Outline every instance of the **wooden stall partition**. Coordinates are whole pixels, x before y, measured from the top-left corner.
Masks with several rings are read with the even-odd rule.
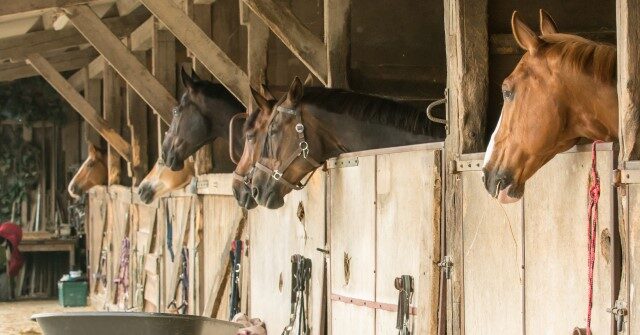
[[[623,253],[627,258],[626,273],[622,276],[626,277],[626,281],[622,282],[623,287],[621,291],[626,292],[627,295],[621,295],[616,306],[622,314],[617,317],[621,318],[626,331],[630,334],[634,334],[640,332],[640,299],[638,299],[637,287],[640,286],[640,272],[637,260],[640,256],[640,214],[640,161],[629,161],[625,163],[625,169],[621,171],[621,176],[622,188],[619,205],[620,217],[620,232],[627,236],[621,240],[627,242],[622,244]]]
[[[107,231],[109,227],[107,220],[107,210],[108,204],[106,187],[102,186],[95,186],[88,193],[88,212],[86,224],[88,256],[88,265],[87,274],[89,278],[89,295],[91,305],[95,308],[102,308],[106,298],[106,276],[106,272],[108,251]]]
[[[109,227],[106,235],[110,237],[109,242],[108,270],[107,283],[108,290],[105,305],[106,310],[125,310],[129,304],[130,298],[130,287],[124,283],[126,279],[125,269],[120,267],[128,266],[122,258],[123,246],[126,238],[131,239],[129,234],[130,228],[129,219],[131,199],[131,189],[120,185],[108,186],[108,205],[107,218]]]
[[[523,289],[524,285],[522,227],[522,201],[507,205],[502,205],[492,198],[485,189],[482,180],[482,154],[469,154],[463,156],[463,161],[459,162],[457,168],[460,172],[463,193],[462,218],[464,285],[464,334],[518,334],[523,332]]]
[[[309,281],[310,287],[307,315],[312,334],[325,334],[323,324],[325,263],[324,254],[316,249],[325,249],[325,196],[326,174],[318,170],[304,190],[291,192],[285,199],[285,204],[281,209],[271,210],[261,207],[251,210],[248,215],[250,237],[249,241],[250,267],[250,302],[249,315],[255,315],[264,320],[271,332],[278,333],[288,325],[291,312],[292,265],[291,260],[293,255],[298,254],[310,259],[312,263],[311,277]]]
[[[156,235],[158,222],[157,217],[158,202],[157,201],[148,205],[141,202],[136,192],[134,192],[130,211],[132,230],[131,234],[133,238],[131,249],[131,257],[130,261],[131,265],[130,275],[132,279],[130,282],[130,294],[132,302],[132,308],[137,311],[145,311],[152,312],[158,310],[158,293],[157,278],[159,271],[157,257],[154,252],[153,248],[158,239]]]
[[[411,275],[414,281],[414,289],[409,327],[417,334],[437,334],[437,321],[440,285],[440,271],[437,265],[441,256],[441,240],[442,180],[441,176],[442,144],[436,143],[347,154],[329,162],[329,215],[331,255],[331,328],[333,335],[357,331],[367,334],[387,334],[396,332],[396,314],[399,292],[394,286],[394,280],[403,275]]]
[[[508,334],[569,333],[576,327],[584,328],[586,324],[588,271],[587,264],[587,216],[589,173],[591,166],[591,145],[575,147],[557,156],[543,167],[527,184],[523,200],[511,205],[501,205],[486,192],[482,182],[481,157],[465,157],[457,163],[457,171],[461,174],[463,183],[463,204],[464,304],[463,317],[465,334],[503,333]],[[611,334],[611,314],[606,311],[614,304],[613,291],[614,263],[612,242],[614,197],[612,190],[614,155],[611,143],[598,145],[598,168],[601,186],[597,234],[592,322],[593,334]]]

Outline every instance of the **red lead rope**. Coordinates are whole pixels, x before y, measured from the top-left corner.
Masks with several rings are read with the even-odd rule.
[[[598,221],[598,203],[600,195],[600,182],[597,170],[597,162],[596,145],[602,141],[594,141],[592,147],[592,164],[590,174],[590,183],[588,193],[589,200],[588,205],[588,220],[587,224],[588,230],[588,297],[587,320],[587,324],[586,329],[587,335],[591,335],[591,319],[593,300],[593,285],[594,269],[596,250],[597,223]]]

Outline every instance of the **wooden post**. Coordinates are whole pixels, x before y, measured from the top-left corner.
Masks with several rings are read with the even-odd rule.
[[[348,88],[349,53],[350,43],[350,12],[351,0],[324,0],[324,20],[325,42],[327,53],[327,86],[335,88]]]
[[[152,37],[152,73],[161,84],[170,92],[176,93],[176,75],[175,66],[176,62],[175,37],[168,31],[162,29],[160,22],[154,19],[154,25]],[[169,127],[159,117],[157,123],[158,135],[158,152],[161,156],[162,148],[162,142],[163,136]]]
[[[487,19],[487,0],[445,0],[445,36],[447,60],[448,114],[450,132],[445,142],[446,177],[445,175],[446,233],[447,246],[445,255],[450,257],[453,264],[450,278],[447,282],[447,334],[455,335],[464,333],[463,250],[462,220],[461,215],[462,198],[461,181],[455,171],[455,162],[462,153],[482,151],[484,147],[482,141],[484,133],[488,82],[488,42]]]
[[[267,75],[266,74],[268,50],[268,41],[270,33],[269,29],[255,13],[254,13],[245,5],[241,4],[241,23],[247,27],[247,71],[250,82],[253,87],[260,87],[261,84],[266,84]]]
[[[94,109],[97,113],[102,114],[102,96],[101,81],[98,79],[92,79],[88,77],[88,71],[84,73],[86,76],[84,80],[84,96],[87,101]],[[86,141],[96,147],[103,149],[102,146],[100,136],[85,120],[83,123],[85,138]],[[87,157],[86,146],[83,147],[83,157]]]
[[[123,99],[122,92],[124,84],[122,80],[112,67],[108,66],[104,69],[103,76],[103,116],[111,128],[113,128],[116,132],[120,132],[121,128],[121,120],[123,104]],[[109,145],[107,153],[108,177],[108,185],[120,184],[121,180],[121,173],[120,158],[116,151]]]
[[[130,166],[130,173],[132,177],[132,185],[137,187],[144,178],[148,170],[148,160],[147,151],[148,145],[147,130],[147,111],[145,102],[139,96],[131,86],[127,84],[126,91],[126,102],[127,122],[130,129],[131,137],[132,159]],[[144,62],[145,56],[145,52],[134,52],[134,54],[139,61]]]
[[[190,17],[192,17],[197,26],[206,34],[209,39],[212,35],[212,28],[211,5],[194,5],[191,0],[187,0],[185,11]],[[213,142],[209,142],[201,147],[195,154],[195,171],[196,175],[203,175],[213,172],[214,157],[213,156]],[[192,69],[202,80],[212,80],[213,78],[211,74],[206,68],[200,60],[196,58],[195,54],[189,52],[192,59]]]
[[[130,145],[115,131],[106,122],[74,88],[71,84],[62,77],[48,61],[38,54],[32,54],[27,57],[27,63],[33,66],[48,83],[87,121],[120,155],[128,161],[130,161]]]

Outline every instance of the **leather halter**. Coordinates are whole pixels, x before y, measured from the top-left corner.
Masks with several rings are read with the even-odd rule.
[[[315,172],[316,168],[322,166],[318,162],[309,155],[309,145],[305,138],[304,131],[305,128],[302,122],[301,114],[297,110],[286,108],[281,106],[277,106],[276,109],[277,112],[285,113],[296,117],[297,124],[296,122],[295,128],[298,138],[298,145],[296,149],[283,163],[277,165],[282,167],[281,171],[277,169],[272,169],[259,162],[256,162],[255,167],[269,174],[273,179],[291,189],[296,190],[300,190],[304,188]],[[295,184],[292,183],[283,178],[284,174],[291,165],[298,157],[301,157],[309,163],[314,169],[307,179],[304,183],[299,182]],[[275,117],[276,113],[275,112],[270,121],[270,124]]]

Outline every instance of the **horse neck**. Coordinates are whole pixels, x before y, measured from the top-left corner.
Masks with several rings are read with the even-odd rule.
[[[216,102],[208,101],[205,110],[208,112],[211,123],[212,134],[214,134],[213,139],[220,137],[220,138],[229,139],[229,123],[235,115],[246,112],[244,108],[239,102],[235,101],[220,100]],[[241,126],[235,125],[234,130],[234,134],[241,134],[242,127],[240,122],[235,122]],[[234,144],[241,144],[241,137],[236,136],[234,139]]]
[[[615,83],[609,83],[595,82],[587,80],[579,80],[579,83],[574,86],[572,96],[576,97],[572,103],[572,112],[576,122],[569,122],[569,124],[575,124],[574,132],[579,136],[595,140],[610,141],[617,139],[618,135],[618,106],[617,93]]]
[[[321,156],[322,161],[336,156],[342,153],[382,148],[408,145],[439,141],[440,139],[432,136],[415,134],[414,133],[391,126],[378,123],[359,120],[345,114],[330,113],[324,110],[311,106],[307,109],[313,118],[312,126],[309,132],[315,132],[320,138],[323,150]],[[303,115],[303,121],[307,127],[306,122]]]

